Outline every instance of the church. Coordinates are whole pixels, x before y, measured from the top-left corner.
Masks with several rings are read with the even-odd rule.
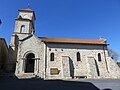
[[[9,48],[9,53],[8,57],[7,70],[15,73],[16,77],[21,78],[31,78],[38,77],[44,79],[77,79],[82,78],[91,79],[110,78],[120,78],[120,69],[117,64],[113,61],[111,57],[109,57],[108,50],[108,45],[106,41],[104,40],[91,40],[81,39],[61,38],[54,38],[38,37],[34,35],[35,30],[34,27],[34,21],[36,20],[35,13],[34,11],[28,8],[26,9],[19,10],[19,13],[17,18],[15,21],[15,26],[13,34],[12,34],[10,43]]]

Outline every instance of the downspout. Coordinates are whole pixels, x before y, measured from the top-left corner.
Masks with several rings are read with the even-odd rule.
[[[45,77],[46,79],[46,74],[47,62],[47,47],[46,43],[44,43],[45,45]]]

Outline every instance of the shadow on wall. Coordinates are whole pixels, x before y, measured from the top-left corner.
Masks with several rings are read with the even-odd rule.
[[[17,55],[15,54],[15,50],[13,50],[13,49],[10,45],[9,48],[8,59],[11,59],[9,60],[8,60],[7,65],[7,69],[6,67],[7,72],[14,73],[15,73],[15,71],[16,61],[12,61],[10,60],[15,60]]]
[[[73,62],[71,58],[69,58],[70,71],[70,75],[73,79],[74,77],[74,67]]]
[[[99,68],[96,60],[94,58],[96,69],[98,77],[99,76],[100,76]]]

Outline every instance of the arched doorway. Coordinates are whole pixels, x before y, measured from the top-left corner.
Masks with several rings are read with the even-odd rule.
[[[34,73],[34,69],[35,59],[35,55],[33,53],[29,53],[26,57],[25,66],[25,73]]]

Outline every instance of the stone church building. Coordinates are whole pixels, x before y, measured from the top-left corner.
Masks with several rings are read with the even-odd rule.
[[[120,69],[114,61],[109,57],[108,52],[108,47],[107,49],[108,44],[103,40],[89,40],[77,39],[57,38],[52,38],[38,37],[34,35],[35,30],[34,27],[35,15],[34,11],[28,8],[27,9],[19,10],[19,14],[15,22],[15,28],[11,38],[11,40],[9,48],[9,57],[7,70],[14,72],[15,72],[15,75],[19,78],[28,78],[39,77],[45,79],[62,79],[83,78],[93,78],[97,79],[98,78],[120,78]]]

